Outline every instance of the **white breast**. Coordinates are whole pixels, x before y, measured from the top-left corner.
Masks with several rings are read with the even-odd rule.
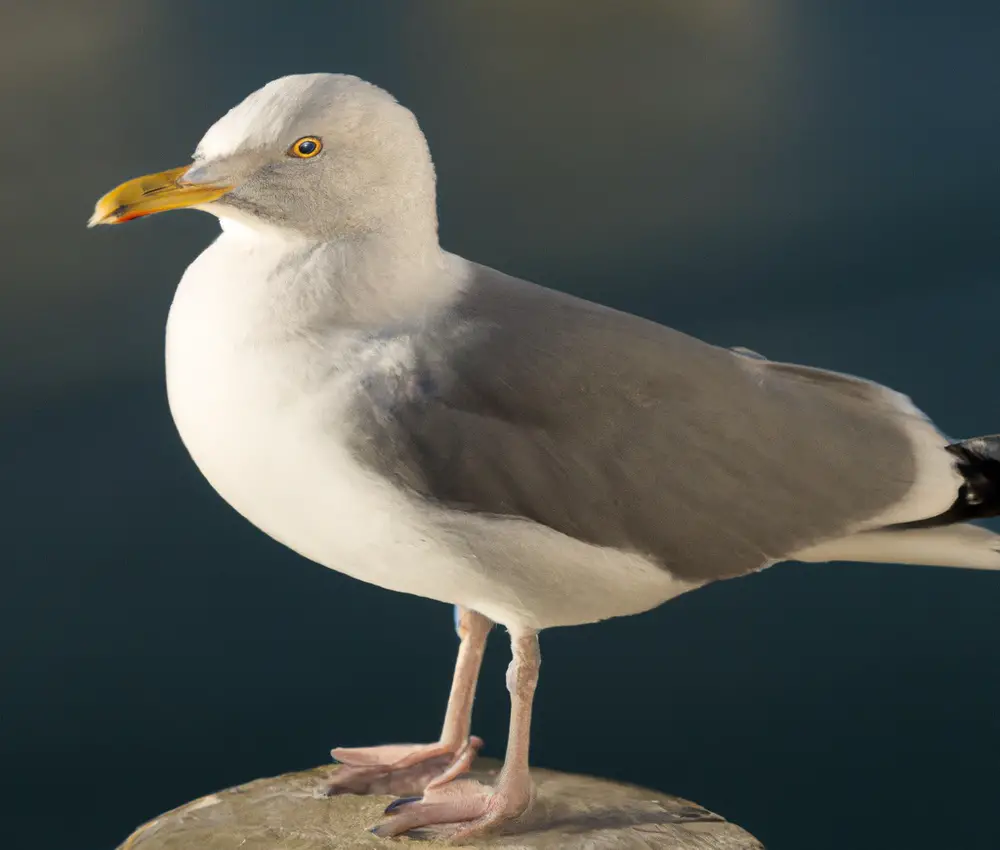
[[[175,296],[167,326],[167,387],[171,410],[182,439],[202,473],[225,500],[261,530],[309,559],[378,586],[471,607],[510,627],[566,625],[643,611],[691,587],[638,555],[595,547],[526,521],[494,519],[446,511],[411,497],[356,463],[348,444],[348,410],[369,371],[406,370],[412,352],[406,334],[364,337],[326,320],[319,335],[295,312],[315,301],[296,271],[288,281],[279,279],[291,267],[283,246],[247,242],[225,234],[188,269]]]
[[[348,452],[343,414],[358,383],[357,368],[406,355],[389,340],[365,344],[345,333],[340,341],[333,335],[322,346],[314,337],[283,334],[271,311],[285,309],[261,291],[260,277],[282,261],[260,245],[253,251],[224,235],[189,268],[179,287],[169,316],[166,345],[167,387],[171,410],[181,437],[202,473],[225,500],[261,530],[308,558],[368,582],[399,591],[459,602],[463,589],[460,582],[445,580],[455,572],[454,558],[422,531],[416,508],[392,487],[359,467]]]

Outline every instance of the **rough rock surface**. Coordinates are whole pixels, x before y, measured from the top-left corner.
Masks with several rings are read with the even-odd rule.
[[[338,766],[330,764],[310,770],[257,780],[203,797],[160,816],[137,829],[118,850],[345,850],[412,845],[419,835],[401,839],[380,839],[367,830],[379,821],[391,797],[342,795],[328,798],[323,792]],[[741,828],[691,802],[662,793],[590,777],[539,769],[532,770],[538,798],[530,813],[503,832],[461,845],[492,848],[619,850],[763,850],[763,845]],[[498,763],[485,759],[478,761],[472,777],[489,782],[498,770]],[[432,838],[420,844],[429,848],[441,845]]]

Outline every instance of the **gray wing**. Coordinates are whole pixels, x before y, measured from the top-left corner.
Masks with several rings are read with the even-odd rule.
[[[906,422],[913,417],[886,388],[840,374],[777,363],[712,346],[654,323],[479,268],[470,287],[437,331],[427,335],[412,392],[388,408],[365,404],[359,457],[422,497],[458,510],[526,518],[586,542],[639,552],[655,559],[678,577],[703,580],[740,574],[784,558],[802,547],[841,535],[901,502],[915,481],[916,461]]]

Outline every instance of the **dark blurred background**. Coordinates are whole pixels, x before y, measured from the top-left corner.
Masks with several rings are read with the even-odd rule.
[[[647,315],[719,343],[876,378],[908,393],[955,437],[999,431],[1000,183],[1000,5],[983,3],[758,0],[313,2],[138,0],[7,0],[0,12],[2,282],[0,286],[0,555],[0,833],[9,848],[109,850],[142,820],[203,793],[256,777],[323,763],[331,746],[432,739],[439,729],[456,642],[446,606],[369,587],[302,560],[251,527],[216,496],[184,453],[164,403],[162,329],[176,280],[218,228],[208,215],[171,215],[94,233],[83,229],[95,198],[123,179],[185,162],[205,128],[253,89],[284,73],[332,70],[358,74],[390,89],[420,117],[439,166],[442,240],[449,249],[530,279]],[[784,566],[685,596],[648,615],[545,634],[533,760],[537,765],[620,778],[689,797],[750,829],[771,848],[994,848],[1000,742],[1000,574],[870,565]],[[474,723],[492,755],[502,754],[507,722],[505,637],[493,636]]]

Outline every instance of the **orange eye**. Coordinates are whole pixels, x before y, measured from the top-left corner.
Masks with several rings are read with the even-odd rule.
[[[306,159],[316,156],[322,149],[322,141],[317,137],[311,136],[307,136],[296,141],[291,147],[288,152],[290,156]]]

